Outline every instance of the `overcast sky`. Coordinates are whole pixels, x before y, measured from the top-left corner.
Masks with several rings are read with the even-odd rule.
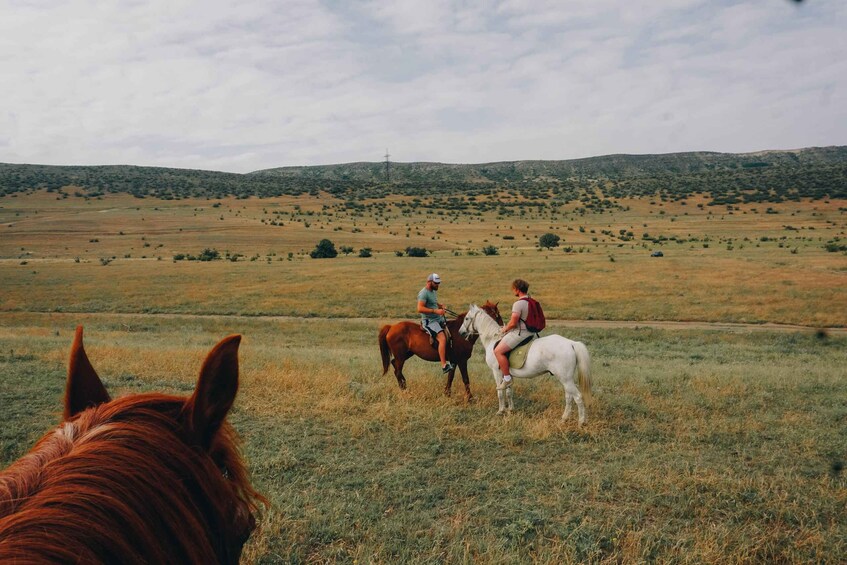
[[[451,1],[261,0],[219,1],[141,0],[108,2],[75,0],[0,0],[0,162],[55,164],[131,164],[243,172],[279,166],[382,160],[387,148],[393,161],[485,162],[530,159],[567,159],[615,153],[661,153],[696,150],[736,152],[847,144],[847,0],[555,0]]]

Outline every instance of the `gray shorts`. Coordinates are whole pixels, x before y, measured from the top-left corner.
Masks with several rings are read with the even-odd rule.
[[[444,327],[441,321],[425,318],[422,321],[422,325],[426,331],[427,331],[434,337],[440,332],[444,331]]]
[[[501,343],[504,343],[509,346],[510,351],[532,336],[533,334],[525,330],[520,332],[516,329],[510,331],[501,338]]]

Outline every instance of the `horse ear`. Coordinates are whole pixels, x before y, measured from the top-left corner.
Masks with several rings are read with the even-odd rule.
[[[208,354],[203,364],[195,391],[191,397],[187,400],[183,410],[189,419],[188,426],[196,442],[207,450],[214,436],[226,417],[234,401],[238,387],[239,368],[237,355],[241,339],[241,335],[232,335],[219,342]]]
[[[83,347],[83,326],[77,326],[70,354],[68,374],[65,393],[63,419],[68,420],[88,408],[110,401],[111,399],[100,379],[90,362]]]

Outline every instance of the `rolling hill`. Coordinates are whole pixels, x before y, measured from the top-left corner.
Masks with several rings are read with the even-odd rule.
[[[561,201],[572,201],[589,195],[607,198],[654,197],[678,200],[701,194],[713,204],[730,204],[742,202],[775,202],[800,199],[847,198],[847,146],[736,154],[708,152],[693,152],[651,155],[611,155],[560,161],[520,161],[477,164],[391,163],[388,176],[384,162],[371,162],[275,168],[243,174],[199,170],[130,166],[56,166],[0,163],[0,195],[42,189],[67,195],[94,197],[107,193],[124,192],[137,196],[170,199],[189,197],[265,197],[325,192],[354,201],[391,195],[467,197],[515,190],[532,199],[556,198]]]

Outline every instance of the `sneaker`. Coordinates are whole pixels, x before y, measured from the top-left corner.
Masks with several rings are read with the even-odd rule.
[[[497,385],[496,389],[499,391],[500,390],[504,390],[511,387],[513,379],[505,380],[505,379],[501,381],[501,383]]]
[[[446,374],[455,369],[454,365],[448,361],[446,365],[442,368],[442,374]]]

